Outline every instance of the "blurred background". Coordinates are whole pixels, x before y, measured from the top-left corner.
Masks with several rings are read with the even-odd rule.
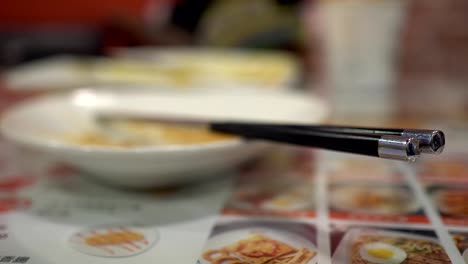
[[[117,84],[185,87],[213,85],[228,88],[253,85],[276,89],[283,88],[309,90],[323,97],[337,116],[392,116],[400,120],[425,117],[435,119],[466,119],[468,111],[468,1],[462,0],[309,0],[104,0],[100,1],[82,0],[22,0],[2,2],[0,10],[0,71],[3,75],[2,88],[7,90],[28,91],[79,87],[85,85]],[[221,74],[225,77],[216,79]]]

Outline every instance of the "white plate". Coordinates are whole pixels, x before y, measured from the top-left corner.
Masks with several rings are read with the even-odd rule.
[[[97,59],[92,57],[65,56],[60,55],[32,61],[25,63],[7,70],[4,74],[5,83],[7,88],[14,90],[41,90],[62,89],[74,88],[95,83],[92,75],[93,65]]]
[[[51,95],[30,100],[14,107],[4,114],[1,124],[1,129],[6,138],[20,145],[37,150],[73,165],[107,182],[123,186],[140,187],[147,187],[185,182],[209,176],[216,172],[236,165],[260,153],[263,144],[245,142],[239,139],[234,139],[202,144],[155,146],[123,148],[96,146],[84,146],[67,142],[64,135],[86,131],[95,126],[92,116],[95,109],[100,109],[137,112],[143,114],[171,114],[216,119],[240,119],[251,121],[317,123],[326,117],[326,109],[321,101],[310,95],[275,92],[244,91],[240,92],[216,92],[212,91],[184,92],[169,91],[161,92],[144,90],[132,91],[109,92],[102,89],[98,90],[81,90],[68,94]]]
[[[261,234],[289,245],[297,249],[301,248],[305,248],[312,251],[318,253],[317,249],[313,243],[306,239],[302,237],[292,233],[264,228],[248,228],[223,233],[214,236],[209,239],[203,251],[204,253],[206,250],[222,248],[233,244],[239,241],[247,238],[252,235],[256,233],[261,233]],[[313,258],[309,260],[308,264],[316,263],[318,254],[316,254]],[[203,264],[209,264],[211,263],[201,258],[200,261]]]
[[[140,47],[120,49],[116,52],[117,57],[56,56],[22,64],[5,72],[4,78],[8,88],[16,90],[43,90],[75,88],[87,85],[111,85],[115,88],[124,87],[130,85],[148,86],[154,89],[172,89],[176,88],[195,89],[202,89],[209,87],[216,89],[230,88],[237,89],[248,87],[258,89],[288,89],[297,84],[299,79],[298,62],[291,54],[280,52],[274,52],[209,48],[203,49],[186,47],[168,48]]]

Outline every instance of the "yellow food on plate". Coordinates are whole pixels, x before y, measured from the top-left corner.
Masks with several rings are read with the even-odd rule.
[[[271,53],[260,53],[206,52],[196,51],[187,52],[170,52],[160,57],[157,61],[145,60],[137,60],[130,58],[107,59],[99,61],[95,66],[96,75],[100,81],[115,83],[137,83],[161,85],[169,85],[180,88],[193,88],[200,84],[255,84],[259,87],[276,87],[294,80],[296,72],[297,64],[294,58],[287,54]]]
[[[68,142],[86,146],[98,146],[121,147],[138,147],[162,145],[184,145],[209,143],[226,140],[234,139],[235,136],[212,132],[202,128],[141,121],[115,121],[111,125],[107,125],[102,129],[98,129],[86,131],[79,133],[65,136],[65,138]]]
[[[135,242],[145,239],[144,235],[140,233],[127,230],[123,230],[121,231],[112,231],[105,233],[96,234],[89,236],[84,239],[85,243],[91,246],[98,246],[115,245]]]

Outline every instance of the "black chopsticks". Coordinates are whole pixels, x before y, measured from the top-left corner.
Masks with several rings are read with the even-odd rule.
[[[445,143],[445,137],[443,132],[439,130],[429,130],[382,128],[356,127],[325,125],[311,125],[279,124],[239,122],[224,122],[200,120],[192,118],[172,116],[150,116],[127,113],[107,113],[103,112],[96,115],[96,121],[103,126],[114,120],[125,120],[170,123],[189,125],[203,125],[212,131],[237,135],[247,139],[256,139],[331,150],[397,160],[414,161],[421,153],[438,154],[442,153]]]
[[[295,125],[291,126],[292,127],[300,129],[311,129],[319,131],[324,131],[340,133],[362,134],[379,135],[389,135],[418,138],[420,142],[421,152],[425,153],[434,154],[440,154],[443,150],[445,143],[445,136],[443,132],[439,130],[413,129],[406,129],[384,128],[362,127],[344,126],[322,125],[306,125],[308,126]]]
[[[326,125],[322,126],[316,125],[290,125],[241,123],[231,122],[214,122],[209,124],[209,128],[213,131],[235,134],[240,135],[246,138],[259,139],[263,139],[297,145],[313,147],[345,152],[398,160],[413,161],[422,153],[439,154],[442,152],[445,144],[445,137],[443,132],[439,130],[392,129],[378,128],[334,126]]]

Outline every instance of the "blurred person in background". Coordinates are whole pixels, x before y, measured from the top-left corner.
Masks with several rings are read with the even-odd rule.
[[[211,46],[238,47],[269,48],[297,48],[300,32],[300,22],[298,18],[298,8],[300,0],[262,0],[252,1],[220,0],[216,1],[210,0],[204,0],[202,1],[182,1],[175,7],[172,19],[173,24],[192,34],[198,44]]]

